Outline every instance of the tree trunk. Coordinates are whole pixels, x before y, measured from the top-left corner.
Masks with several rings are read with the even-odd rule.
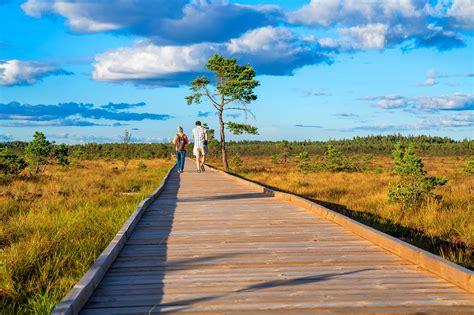
[[[218,115],[220,127],[220,143],[221,151],[223,166],[225,170],[228,170],[228,164],[226,151],[225,144],[225,127],[224,122],[222,116],[223,116],[223,112],[221,109],[219,112],[218,110]]]

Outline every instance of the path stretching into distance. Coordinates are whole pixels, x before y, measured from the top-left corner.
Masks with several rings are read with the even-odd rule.
[[[327,312],[472,312],[474,305],[474,295],[380,248],[337,225],[289,202],[278,200],[239,183],[218,172],[210,170],[201,174],[194,172],[194,162],[188,159],[185,172],[180,175],[175,172],[171,174],[161,195],[149,206],[119,255],[83,309],[81,314],[146,314],[158,312],[170,312],[197,314],[235,313],[316,314]]]

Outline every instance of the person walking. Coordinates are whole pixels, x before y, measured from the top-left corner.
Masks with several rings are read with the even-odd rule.
[[[173,143],[174,145],[175,143],[176,153],[177,165],[178,169],[178,173],[183,173],[184,169],[186,154],[186,146],[189,142],[187,135],[183,133],[183,129],[180,125],[178,128],[178,133],[174,136]]]
[[[194,140],[194,144],[193,153],[196,158],[196,165],[198,174],[205,171],[204,164],[206,155],[208,150],[207,145],[208,137],[206,129],[203,128],[200,121],[196,121],[195,124],[196,127],[192,130],[192,135]]]

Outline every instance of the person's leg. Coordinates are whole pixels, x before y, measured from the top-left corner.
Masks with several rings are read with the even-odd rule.
[[[199,173],[201,170],[200,164],[201,154],[200,150],[198,148],[196,158],[196,166]]]
[[[186,151],[181,151],[182,155],[181,168],[182,173],[184,171],[186,156]]]
[[[178,167],[179,171],[181,171],[181,173],[184,169],[185,153],[185,151],[178,151],[178,153],[180,157]]]
[[[181,157],[180,152],[178,151],[176,151],[176,161],[177,169],[178,173],[180,169]]]
[[[204,167],[206,156],[206,154],[204,153],[201,158],[201,170],[204,171],[205,171],[205,167]]]

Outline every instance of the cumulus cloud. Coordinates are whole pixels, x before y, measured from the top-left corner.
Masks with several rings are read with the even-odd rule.
[[[404,108],[407,107],[423,111],[463,111],[474,110],[474,95],[463,93],[455,93],[451,95],[427,96],[406,97],[394,94],[382,96],[369,96],[360,98],[360,99],[369,101],[374,105],[386,109]]]
[[[425,81],[424,81],[417,83],[417,86],[431,86],[435,85],[439,83],[438,79],[442,78],[461,77],[473,77],[473,75],[471,72],[459,73],[440,73],[436,71],[433,69],[428,69],[426,73],[426,77]]]
[[[13,60],[1,61],[0,59],[0,86],[31,85],[48,76],[61,75],[71,75],[72,73],[59,68],[56,66],[49,63],[29,61],[22,61],[14,59]]]
[[[225,43],[213,43],[193,44],[185,46],[160,46],[150,42],[142,41],[131,47],[125,47],[112,50],[96,56],[94,65],[93,78],[98,81],[117,82],[131,82],[138,84],[173,86],[187,83],[198,74],[208,71],[204,67],[209,57],[216,53],[226,56],[234,56],[238,58],[240,63],[252,63],[258,74],[283,75],[291,74],[296,69],[305,65],[331,62],[329,57],[318,50],[318,45],[304,40],[286,28],[269,26],[250,31],[238,38],[232,39]]]
[[[143,113],[136,113],[125,111],[119,111],[120,108],[127,108],[145,105],[144,103],[130,104],[116,104],[110,103],[101,107],[96,107],[92,104],[74,103],[61,103],[57,105],[37,105],[21,104],[17,102],[12,102],[7,104],[0,104],[0,120],[8,121],[2,125],[5,126],[19,127],[28,126],[76,126],[83,127],[100,125],[117,126],[124,126],[121,122],[151,120],[166,120],[173,117],[165,114]],[[111,124],[105,124],[101,122],[85,120],[83,119],[119,121],[117,123]]]
[[[404,0],[367,1],[345,0],[312,0],[309,4],[305,5],[298,10],[288,14],[288,19],[291,23],[328,28],[335,28],[341,38],[324,38],[319,41],[323,47],[336,48],[347,50],[380,49],[393,47],[400,44],[406,44],[405,49],[410,49],[422,47],[433,47],[439,50],[447,50],[466,45],[458,32],[470,28],[465,26],[472,23],[472,15],[468,15],[472,10],[473,4],[471,0],[459,0],[445,6],[443,11],[439,7],[433,8],[428,0],[420,1]],[[451,17],[463,23],[451,23],[447,22]]]
[[[470,94],[460,93],[456,93],[452,95],[434,96],[425,96],[414,99],[415,107],[422,110],[427,110],[431,111],[436,110],[447,110],[457,111],[470,110],[474,110],[474,95]]]
[[[461,28],[467,30],[474,30],[474,2],[471,0],[458,0],[446,1],[440,0],[431,5],[426,5],[426,11],[433,16],[444,17],[450,25],[457,28]]]
[[[389,124],[367,125],[360,126],[339,130],[345,132],[365,131],[374,132],[394,132],[411,131],[432,130],[436,130],[450,128],[470,128],[474,126],[474,115],[470,113],[451,115],[419,120],[410,124]]]
[[[279,7],[268,5],[247,5],[233,4],[226,1],[149,0],[119,1],[98,0],[93,2],[88,0],[29,0],[21,6],[25,13],[34,17],[40,17],[44,15],[60,15],[66,18],[67,24],[73,32],[82,33],[89,33],[109,31],[132,34],[152,38],[157,42],[186,44],[206,41],[221,42],[236,37],[249,30],[268,25],[274,25],[283,19],[283,13]]]
[[[420,86],[432,86],[438,84],[438,81],[436,80],[437,76],[437,74],[435,70],[433,69],[431,69],[426,72],[426,77],[425,81],[419,82],[415,85]]]
[[[356,26],[349,28],[343,28],[338,31],[342,36],[342,40],[339,44],[345,49],[363,50],[370,49],[384,49],[386,44],[386,38],[388,29],[388,25],[381,23],[377,23],[373,24],[369,24],[361,26]]]
[[[373,96],[363,97],[360,99],[365,100],[373,101],[372,103],[379,107],[386,109],[402,108],[408,106],[408,102],[406,98],[399,95],[393,94],[389,95],[381,96]]]
[[[125,47],[105,52],[96,56],[94,65],[93,78],[98,81],[117,82],[121,81],[147,84],[166,85],[171,86],[189,82],[196,71],[202,71],[207,59],[214,53],[218,51],[218,45],[199,44],[195,44],[187,46],[158,46],[149,42],[140,42],[132,47]]]
[[[345,25],[353,25],[376,22],[380,22],[386,20],[395,20],[398,18],[413,18],[422,16],[423,6],[421,2],[413,2],[409,0],[371,1],[345,0],[312,0],[309,4],[305,5],[298,10],[288,14],[289,21],[296,24],[317,25],[326,27],[338,24]]]

